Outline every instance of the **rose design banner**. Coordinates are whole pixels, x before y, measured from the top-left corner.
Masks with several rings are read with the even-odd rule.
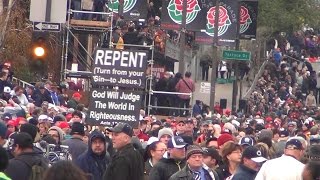
[[[219,40],[218,45],[220,46],[224,46],[235,47],[235,40],[237,36],[237,30],[236,32],[237,27],[238,7],[238,1],[230,0],[222,0],[220,3],[219,9],[218,36]],[[211,7],[208,9],[206,17],[207,21],[207,23],[205,29],[200,32],[197,32],[196,35],[195,41],[200,44],[211,44],[213,43],[215,20],[215,1],[212,3],[210,3]]]
[[[146,19],[147,17],[148,9],[147,4],[147,0],[124,0],[123,11],[123,15],[126,20],[130,20],[135,21],[141,19]],[[107,8],[111,11],[118,14],[119,0],[110,0],[107,5]]]
[[[205,27],[206,21],[205,16],[206,18],[206,13],[208,8],[208,4],[209,0],[187,0],[186,21],[186,29],[188,30],[195,31],[199,31]],[[166,29],[172,30],[176,30],[180,29],[182,23],[183,1],[185,0],[163,0],[162,7],[162,13],[161,28]]]
[[[258,10],[258,1],[243,1],[241,2],[240,13],[240,38],[243,39],[255,39],[256,37],[257,22]]]

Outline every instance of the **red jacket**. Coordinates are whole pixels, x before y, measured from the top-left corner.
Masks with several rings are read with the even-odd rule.
[[[175,88],[177,92],[184,93],[191,93],[195,91],[195,85],[192,79],[190,78],[183,78],[185,79],[180,79],[178,83],[177,83]],[[190,96],[188,95],[177,95],[182,99],[190,99]]]

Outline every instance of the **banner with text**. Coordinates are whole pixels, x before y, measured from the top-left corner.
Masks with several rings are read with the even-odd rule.
[[[205,19],[207,11],[208,5],[209,0],[187,0],[186,21],[186,28],[187,30],[198,31],[204,28],[206,23],[206,19]],[[183,0],[163,0],[162,5],[162,11],[161,28],[165,29],[174,30],[179,30],[182,23]]]
[[[218,28],[218,36],[219,40],[218,45],[221,46],[225,46],[234,47],[235,45],[235,41],[237,33],[236,29],[237,29],[238,6],[238,1],[230,0],[221,0],[220,3],[219,9]],[[196,36],[195,39],[196,43],[203,44],[211,44],[213,43],[215,24],[215,11],[216,7],[215,5],[215,1],[212,1],[214,2],[209,4],[209,5],[213,5],[209,8],[208,9],[206,18],[207,22],[205,29],[201,30],[201,32],[196,32]]]
[[[104,49],[100,48],[96,50],[93,64],[92,83],[94,85],[109,86],[107,85],[114,86],[124,87],[139,88],[145,88],[145,80],[146,76],[145,74],[148,61],[148,51],[142,51],[136,50],[132,51],[130,50],[126,50]]]
[[[241,2],[240,15],[240,38],[243,39],[255,39],[256,37],[257,22],[258,12],[258,1],[243,1]]]
[[[134,21],[141,19],[146,19],[147,17],[148,9],[148,5],[147,0],[124,0],[123,11],[123,15],[125,20],[129,20]],[[113,0],[106,4],[107,7],[111,12],[118,13],[119,5],[119,0]]]
[[[87,117],[86,122],[91,125],[97,125],[112,126],[116,123],[120,122],[124,122],[129,124],[134,127],[137,127],[139,120],[141,104],[142,96],[143,92],[139,91],[124,91],[120,90],[118,91],[106,89],[93,89],[90,93],[89,108],[89,112]]]

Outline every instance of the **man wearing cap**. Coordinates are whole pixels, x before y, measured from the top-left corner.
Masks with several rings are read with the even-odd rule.
[[[209,167],[204,164],[203,163],[203,155],[204,153],[201,147],[197,145],[189,145],[187,149],[186,155],[187,163],[185,167],[181,170],[172,175],[169,180],[186,180],[190,179],[201,180],[214,180],[218,179],[218,175],[212,171]]]
[[[211,170],[215,171],[216,168],[218,164],[220,164],[222,160],[221,156],[220,156],[218,151],[216,149],[212,148],[208,147],[210,148],[203,148],[204,153],[203,160],[204,164],[206,164]]]
[[[28,134],[24,132],[19,132],[12,137],[12,143],[10,148],[14,155],[14,158],[9,161],[9,164],[5,172],[12,180],[28,180],[31,174],[32,170],[31,166],[37,165],[47,170],[48,166],[48,165],[44,157],[39,153],[34,151],[33,148],[33,141],[32,137]]]
[[[270,160],[264,163],[257,175],[256,180],[266,179],[269,180],[302,180],[302,173],[304,168],[304,164],[303,164],[299,161],[303,155],[304,153],[304,149],[302,143],[297,139],[292,138],[288,141],[287,142],[285,146],[284,155],[278,158]]]
[[[176,127],[177,131],[176,129],[175,135],[180,136],[184,134],[186,129],[186,122],[182,119],[180,119],[177,124]]]
[[[149,180],[168,180],[173,174],[182,169],[185,165],[185,146],[187,145],[184,141],[180,136],[173,136],[168,142],[167,149],[168,147],[168,156],[167,158],[163,158],[152,168],[149,176]]]
[[[245,150],[247,147],[252,146],[254,145],[254,141],[251,137],[247,136],[246,137],[242,137],[239,142],[239,146],[240,144],[242,148],[242,150]]]
[[[103,179],[108,180],[106,179],[119,180],[142,180],[144,176],[144,161],[140,152],[136,149],[134,147],[131,141],[133,134],[133,129],[129,124],[125,123],[118,123],[115,127],[107,129],[112,133],[112,139],[113,147],[116,151],[115,155],[113,155],[111,162],[107,169]]]
[[[72,95],[72,97],[69,101],[68,99],[67,106],[69,108],[77,109],[76,108],[81,98],[82,97],[80,93],[76,92]]]
[[[76,161],[75,164],[86,173],[91,175],[89,179],[90,180],[101,180],[106,169],[108,162],[109,162],[106,156],[106,140],[104,135],[100,132],[96,130],[91,133],[91,134],[89,138],[88,145],[88,150],[79,156]]]
[[[256,175],[260,168],[262,163],[267,160],[267,159],[263,157],[261,152],[258,148],[253,146],[249,146],[243,151],[242,155],[241,162],[237,170],[232,179],[233,180],[254,180]]]
[[[74,161],[80,156],[80,155],[86,151],[88,147],[86,143],[84,143],[83,138],[85,134],[84,129],[84,125],[78,122],[76,122],[72,124],[72,126],[70,134],[72,137],[62,142],[63,145],[67,145],[69,148],[69,153],[71,154],[73,162]]]

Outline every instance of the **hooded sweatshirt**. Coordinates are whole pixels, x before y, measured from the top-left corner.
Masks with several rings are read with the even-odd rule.
[[[48,133],[50,130],[54,130],[58,132],[59,136],[59,143],[57,144],[62,144],[60,143],[64,140],[64,136],[65,134],[62,130],[62,129],[56,126],[52,126],[52,127],[48,129]]]
[[[99,155],[93,152],[92,147],[92,143],[93,139],[98,138],[102,139],[105,145],[106,141],[106,140],[103,134],[96,130],[91,133],[88,143],[88,150],[79,156],[77,160],[76,161],[76,165],[81,168],[84,172],[91,175],[91,180],[101,180],[106,169],[108,162],[106,155],[106,148],[104,148],[104,150],[101,155]]]

